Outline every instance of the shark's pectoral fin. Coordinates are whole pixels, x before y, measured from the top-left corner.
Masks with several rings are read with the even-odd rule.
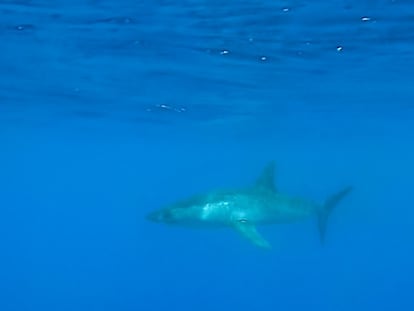
[[[234,222],[234,227],[241,235],[249,240],[254,244],[257,246],[264,248],[270,249],[272,247],[271,246],[268,241],[265,240],[257,231],[256,226],[245,219],[240,219]]]

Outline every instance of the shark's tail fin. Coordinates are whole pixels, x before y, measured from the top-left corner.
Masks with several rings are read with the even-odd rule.
[[[341,191],[329,197],[328,198],[325,202],[325,203],[320,210],[317,216],[318,216],[318,226],[320,238],[321,242],[324,243],[328,219],[332,211],[336,206],[352,189],[352,187],[347,187]]]

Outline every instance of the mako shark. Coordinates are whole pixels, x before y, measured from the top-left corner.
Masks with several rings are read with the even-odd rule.
[[[349,186],[329,197],[322,205],[303,198],[290,196],[279,192],[274,185],[274,162],[270,162],[265,168],[254,184],[242,189],[213,191],[193,196],[189,198],[172,204],[148,214],[147,219],[154,222],[182,226],[202,228],[209,228],[228,227],[233,228],[255,245],[264,248],[272,247],[267,240],[263,238],[256,228],[257,225],[292,223],[312,217],[316,217],[318,225],[320,240],[324,241],[328,218],[332,211],[341,200],[353,189]]]

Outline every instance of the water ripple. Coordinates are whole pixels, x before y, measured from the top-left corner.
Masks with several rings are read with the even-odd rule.
[[[123,1],[96,1],[6,1],[0,3],[0,31],[3,41],[0,69],[3,75],[0,81],[0,97],[2,106],[17,107],[41,106],[60,115],[83,118],[104,119],[115,116],[139,122],[147,118],[182,122],[183,117],[197,121],[210,121],[238,115],[267,119],[270,107],[289,99],[293,106],[306,100],[294,91],[306,81],[306,88],[325,92],[329,86],[329,79],[341,80],[343,75],[362,80],[380,67],[393,76],[401,75],[414,65],[412,50],[414,46],[414,2],[398,0],[360,1],[343,0],[329,1],[193,1]],[[322,89],[316,79],[325,79],[326,88]],[[124,111],[136,111],[132,117],[125,116]],[[152,109],[149,118],[146,109]]]

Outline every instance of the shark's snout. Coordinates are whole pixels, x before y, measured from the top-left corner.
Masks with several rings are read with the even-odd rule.
[[[169,209],[161,209],[163,210],[158,210],[151,212],[146,216],[147,220],[154,222],[163,223],[173,223],[175,222],[174,215],[173,211]]]
[[[152,212],[151,212],[146,215],[146,219],[153,222],[158,222],[162,221],[162,219],[159,211],[154,211]]]

